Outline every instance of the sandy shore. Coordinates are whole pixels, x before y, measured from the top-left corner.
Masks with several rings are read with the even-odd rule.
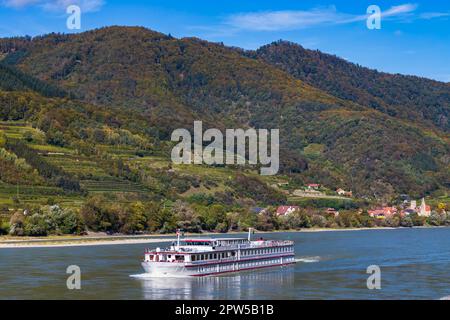
[[[130,236],[109,236],[105,235],[92,237],[93,236],[72,237],[74,236],[56,236],[44,238],[7,238],[3,239],[0,236],[0,249],[11,248],[38,248],[61,247],[89,246],[110,245],[143,244],[149,243],[171,242],[176,240],[175,235],[171,234],[164,237],[160,235]],[[345,228],[341,229],[319,228],[313,228],[297,230],[290,230],[263,232],[258,231],[254,236],[255,238],[259,234],[271,233],[288,232],[340,232],[351,231],[374,230],[394,230],[398,228],[379,227],[377,228]],[[220,236],[224,234],[210,233],[205,233],[203,234],[190,234],[185,236],[192,236],[196,237],[207,236]],[[246,235],[246,233],[240,232],[231,232],[227,234],[235,234]]]
[[[91,246],[108,245],[142,244],[151,243],[159,243],[165,241],[171,242],[176,240],[173,238],[163,238],[141,239],[143,238],[135,239],[116,239],[106,238],[102,240],[96,239],[82,238],[84,239],[69,239],[59,240],[55,239],[51,240],[43,239],[38,241],[34,240],[22,240],[0,241],[0,249],[11,248],[36,248],[59,247]]]

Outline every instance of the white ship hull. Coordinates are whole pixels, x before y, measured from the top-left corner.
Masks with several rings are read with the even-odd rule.
[[[171,263],[157,262],[142,262],[142,267],[147,274],[157,277],[174,277],[197,276],[209,276],[236,272],[247,271],[266,268],[290,265],[295,263],[295,258],[293,254],[280,257],[262,257],[258,259],[230,261],[204,264],[201,263],[197,264]]]
[[[255,241],[250,241],[250,233],[248,240],[243,238],[204,238],[184,239],[182,245],[179,239],[168,248],[163,249],[147,250],[144,255],[142,266],[147,274],[157,277],[203,276],[216,275],[228,273],[274,267],[287,265],[295,263],[294,242],[286,240],[264,240],[261,238]]]

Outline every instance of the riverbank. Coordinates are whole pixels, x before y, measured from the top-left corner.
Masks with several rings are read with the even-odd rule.
[[[157,234],[151,234],[149,235],[114,235],[60,236],[51,236],[43,238],[31,237],[0,237],[0,249],[11,248],[37,248],[60,247],[83,246],[116,245],[156,243],[165,242],[171,242],[176,240],[176,234],[167,234],[163,235]],[[375,230],[394,230],[399,228],[381,227],[371,228],[312,228],[296,230],[281,230],[265,232],[263,231],[257,231],[253,237],[255,237],[259,234],[286,232],[339,232],[352,231]],[[205,233],[199,234],[196,233],[192,234],[185,234],[185,236],[199,237],[202,236],[220,236],[225,234],[215,233]],[[247,235],[244,232],[229,232],[228,234],[234,234]]]

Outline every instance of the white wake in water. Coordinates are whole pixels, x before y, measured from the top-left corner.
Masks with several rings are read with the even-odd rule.
[[[319,262],[320,261],[320,257],[318,256],[314,256],[312,257],[308,257],[296,258],[295,260],[296,262],[311,263]]]
[[[178,276],[170,275],[172,276],[164,275],[158,275],[146,273],[144,273],[140,274],[130,275],[131,278],[141,279],[145,279],[164,278],[189,278],[189,276],[180,275]]]

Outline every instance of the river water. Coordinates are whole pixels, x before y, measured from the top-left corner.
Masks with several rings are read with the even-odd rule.
[[[287,239],[295,241],[297,262],[294,266],[279,267],[223,276],[199,278],[149,278],[144,275],[139,263],[145,247],[163,246],[169,243],[133,244],[76,247],[0,249],[0,299],[285,299],[438,299],[450,296],[450,228],[428,228],[423,229],[367,230],[356,231],[271,233],[262,235],[268,239]],[[66,284],[67,277],[66,268],[70,265],[78,265],[81,270],[81,290],[68,290]],[[368,290],[367,285],[367,268],[371,265],[378,265],[381,271],[381,289]]]

